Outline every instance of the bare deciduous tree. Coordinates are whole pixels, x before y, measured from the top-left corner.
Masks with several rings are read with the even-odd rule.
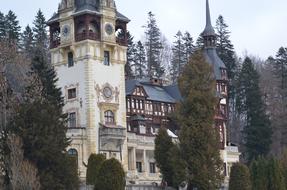
[[[40,182],[38,176],[37,172],[38,173],[37,169],[34,165],[24,158],[24,156],[22,148],[23,144],[21,139],[18,137],[14,135],[9,135],[7,139],[7,144],[10,151],[10,153],[5,160],[5,166],[8,167],[9,177],[12,190],[39,190],[40,188]]]

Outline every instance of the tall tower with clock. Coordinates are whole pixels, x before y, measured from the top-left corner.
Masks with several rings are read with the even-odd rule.
[[[85,165],[91,153],[100,153],[105,154],[107,158],[114,157],[121,161],[124,167],[127,167],[126,125],[125,96],[125,85],[124,66],[126,62],[127,39],[126,32],[126,25],[130,20],[117,11],[114,0],[62,0],[59,6],[58,11],[48,22],[50,29],[50,37],[51,61],[57,73],[59,79],[58,86],[61,87],[65,103],[64,112],[68,114],[68,131],[67,136],[71,138],[71,145],[68,150],[69,154],[77,158],[80,176],[85,178]]]

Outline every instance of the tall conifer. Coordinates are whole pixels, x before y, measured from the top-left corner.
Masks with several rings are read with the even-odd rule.
[[[162,65],[161,66],[160,56],[160,52],[163,47],[161,40],[161,33],[159,28],[158,28],[154,14],[150,11],[148,14],[148,21],[146,27],[145,25],[146,31],[145,30],[146,38],[146,42],[145,42],[147,57],[147,65],[148,63],[147,73],[149,77],[161,77],[164,73],[164,69]]]
[[[33,46],[34,48],[33,44],[34,38],[33,32],[30,26],[28,25],[27,25],[21,36],[21,47],[24,52],[25,52],[28,57],[31,57],[33,54]]]
[[[179,138],[181,151],[183,158],[187,164],[188,172],[188,176],[189,190],[195,188],[204,190],[211,189],[216,189],[220,187],[223,178],[222,173],[223,165],[220,157],[219,144],[219,135],[217,131],[214,127],[214,123],[215,107],[217,100],[215,96],[215,81],[211,66],[206,61],[204,55],[200,52],[195,52],[192,56],[189,62],[184,69],[182,75],[179,80],[179,86],[183,99],[180,103],[176,113],[176,117],[178,124],[181,128]]]
[[[21,27],[19,25],[19,20],[18,22],[17,17],[14,12],[10,10],[6,16],[5,17],[5,21],[6,37],[11,41],[18,44],[20,39],[20,33]]]
[[[246,151],[245,158],[250,162],[260,156],[264,156],[268,154],[270,149],[272,132],[270,125],[270,121],[266,113],[265,107],[262,100],[262,95],[259,86],[259,75],[255,69],[253,64],[251,60],[247,57],[244,62],[241,70],[239,74],[238,84],[237,89],[237,107],[238,111],[245,120],[244,132],[245,136],[245,145]]]
[[[131,78],[134,77],[134,73],[132,67],[134,65],[135,61],[134,57],[135,55],[135,50],[136,52],[134,41],[133,43],[133,39],[134,37],[129,33],[131,32],[127,32],[128,49],[127,50],[127,62],[125,66],[125,73],[127,78]]]
[[[138,41],[136,45],[135,57],[134,58],[135,63],[134,64],[135,70],[135,74],[136,78],[142,79],[146,74],[146,53],[143,45],[141,41]]]

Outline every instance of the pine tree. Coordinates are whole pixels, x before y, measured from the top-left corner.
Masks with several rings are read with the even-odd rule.
[[[282,174],[284,178],[285,186],[287,189],[287,150],[285,149],[282,154],[280,161],[280,162],[282,169]]]
[[[276,77],[277,77],[280,83],[280,86],[279,86],[282,91],[281,94],[282,97],[286,98],[287,96],[287,48],[281,47],[278,51],[276,55],[275,62],[271,62],[275,64],[273,64],[273,72]]]
[[[41,10],[38,10],[37,14],[33,23],[34,41],[34,45],[38,48],[39,48],[43,51],[48,52],[48,42],[47,27],[46,20],[44,15]]]
[[[13,133],[20,136],[23,140],[23,147],[25,157],[37,166],[39,173],[41,185],[43,190],[51,190],[78,189],[78,184],[77,167],[75,167],[75,162],[66,154],[66,149],[69,144],[69,139],[66,138],[67,124],[66,125],[67,117],[63,112],[62,114],[63,102],[60,89],[56,87],[57,80],[55,71],[47,66],[46,58],[45,55],[41,49],[37,49],[35,55],[32,60],[32,68],[34,79],[27,90],[25,97],[25,102],[21,104],[15,116],[12,120],[11,129]]]
[[[131,32],[127,32],[128,49],[127,50],[127,62],[125,66],[125,73],[127,78],[131,78],[135,76],[134,75],[132,67],[133,66],[135,62],[135,57],[134,59],[136,48],[135,50],[135,45],[133,41],[133,37],[134,38],[130,33]]]
[[[236,163],[232,166],[231,171],[229,183],[229,190],[250,190],[252,189],[250,175],[249,168],[243,164],[237,163]]]
[[[175,36],[176,40],[174,43],[172,50],[172,59],[170,71],[171,77],[173,83],[176,83],[179,76],[182,71],[183,68],[186,63],[185,46],[184,48],[183,36],[181,32],[179,30]]]
[[[160,128],[155,140],[155,158],[158,169],[159,168],[162,175],[163,181],[167,182],[168,185],[171,186],[173,185],[173,173],[171,163],[168,161],[170,149],[174,146],[171,138],[168,134],[166,129],[162,128]]]
[[[284,182],[284,177],[281,165],[279,161],[273,158],[272,157],[269,161],[268,166],[268,189],[281,190],[286,190],[285,181]]]
[[[183,158],[187,164],[189,189],[197,188],[203,190],[212,189],[216,189],[220,187],[223,178],[222,173],[223,165],[220,158],[219,141],[219,134],[213,126],[214,124],[215,106],[217,101],[215,95],[215,80],[213,76],[212,68],[206,61],[205,57],[201,52],[197,51],[192,56],[189,62],[184,69],[182,75],[179,80],[179,86],[183,99],[180,103],[176,113],[176,120],[181,128],[179,138],[181,151]]]
[[[268,161],[265,159],[261,157],[260,156],[257,160],[253,160],[251,163],[250,168],[251,179],[252,185],[252,189],[255,190],[267,190],[268,188]]]
[[[28,56],[29,57],[31,57],[33,53],[33,43],[34,39],[33,32],[29,25],[27,25],[24,31],[21,36],[21,47],[23,50]]]
[[[195,48],[193,38],[192,38],[190,33],[189,32],[185,32],[184,36],[183,37],[184,48],[185,54],[185,61],[187,65],[188,62],[190,57],[193,53],[195,50]]]
[[[204,34],[200,34],[196,41],[195,49],[198,50],[202,50],[204,47],[204,39],[202,35]]]
[[[6,24],[5,25],[7,38],[11,41],[17,43],[17,45],[20,39],[20,33],[21,27],[19,25],[19,21],[17,19],[17,15],[16,17],[15,13],[10,10],[6,16],[5,15],[5,20]]]
[[[4,39],[6,36],[6,22],[4,14],[1,12],[0,13],[0,40]]]
[[[135,57],[134,58],[135,63],[134,64],[135,70],[135,74],[136,78],[142,79],[145,75],[146,71],[146,54],[145,49],[141,41],[138,41],[136,45]]]
[[[125,188],[125,173],[120,162],[117,160],[113,158],[105,161],[104,161],[99,171],[100,174],[102,174],[98,176],[98,182],[95,187],[95,189],[100,190],[124,190]]]
[[[224,62],[227,68],[227,72],[229,80],[229,100],[233,100],[235,95],[234,94],[235,86],[234,88],[235,77],[237,69],[236,61],[235,56],[234,47],[230,39],[230,32],[228,29],[228,25],[226,24],[222,15],[220,15],[217,20],[216,23],[217,42],[216,47],[217,45],[217,52],[222,61]]]
[[[146,27],[145,25],[146,31],[145,30],[146,38],[146,42],[145,42],[147,57],[147,65],[148,63],[147,73],[149,77],[161,77],[164,73],[164,69],[160,61],[160,51],[163,47],[162,43],[161,42],[161,33],[156,23],[156,20],[153,13],[149,11],[148,16],[148,21]]]
[[[262,95],[259,86],[259,75],[255,69],[253,64],[251,60],[247,57],[244,62],[241,70],[239,74],[238,84],[237,89],[237,105],[238,113],[242,115],[245,119],[244,133],[245,137],[246,159],[250,162],[260,156],[264,156],[268,154],[270,149],[272,133],[272,129],[270,126],[270,122],[268,117],[266,113],[265,107],[262,100]]]

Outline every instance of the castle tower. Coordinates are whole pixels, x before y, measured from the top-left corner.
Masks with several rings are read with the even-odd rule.
[[[217,96],[220,100],[217,106],[215,120],[215,126],[218,130],[220,134],[220,147],[223,151],[226,146],[226,125],[228,117],[227,107],[229,102],[227,101],[228,97],[227,89],[228,83],[227,72],[226,67],[222,60],[218,56],[216,49],[216,34],[214,29],[211,23],[210,11],[209,6],[209,2],[210,1],[206,0],[206,25],[204,30],[202,34],[204,41],[204,54],[209,64],[211,64],[213,68],[214,73],[216,80],[216,88]]]
[[[68,131],[67,135],[72,141],[67,153],[77,157],[80,175],[83,179],[86,176],[85,165],[91,153],[100,153],[105,154],[107,158],[114,157],[121,161],[124,167],[127,167],[126,153],[127,155],[126,136],[125,85],[124,66],[126,62],[127,41],[126,28],[129,19],[117,12],[114,0],[62,0],[59,6],[58,12],[47,22],[50,27],[50,35],[51,61],[57,73],[59,79],[58,84],[62,91],[64,97],[65,105],[63,111],[68,114]]]

